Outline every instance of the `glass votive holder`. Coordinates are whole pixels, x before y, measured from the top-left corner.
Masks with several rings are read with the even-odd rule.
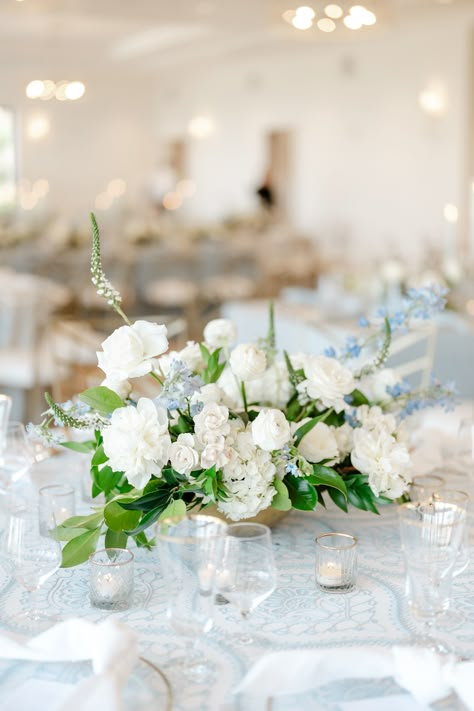
[[[444,487],[445,485],[445,480],[440,476],[432,474],[428,475],[415,476],[411,483],[409,492],[410,494],[410,500],[415,503],[429,500],[432,496],[434,492]]]
[[[128,608],[132,602],[134,586],[134,556],[129,550],[117,548],[107,548],[95,552],[90,557],[90,599],[92,606],[102,609],[111,610],[122,610]]]
[[[316,567],[315,571],[316,585],[321,591],[333,593],[343,593],[351,591],[355,586],[357,575],[357,549],[358,539],[350,534],[340,533],[325,533],[315,538],[316,548]]]
[[[50,484],[39,489],[39,507],[40,533],[46,533],[56,525],[60,525],[67,519],[75,515],[75,491],[72,486],[63,484]]]

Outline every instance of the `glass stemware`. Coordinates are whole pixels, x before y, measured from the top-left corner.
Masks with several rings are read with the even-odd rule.
[[[164,519],[156,525],[156,541],[163,573],[166,583],[167,607],[167,615],[173,629],[178,633],[193,640],[184,657],[173,660],[173,664],[187,677],[192,680],[201,681],[209,677],[213,670],[209,662],[198,653],[196,647],[201,637],[211,630],[213,623],[216,574],[221,562],[227,526],[222,520],[213,517],[202,515],[189,515],[179,518]]]
[[[430,499],[434,491],[438,490],[445,486],[445,480],[440,476],[432,474],[415,476],[412,481],[410,487],[410,500],[413,502],[417,502],[426,501]]]
[[[229,525],[226,538],[223,562],[217,578],[218,589],[225,599],[237,608],[240,613],[244,626],[243,632],[237,637],[236,642],[242,644],[250,644],[254,641],[248,627],[248,618],[252,611],[267,598],[272,594],[276,587],[277,578],[272,545],[271,532],[268,526],[255,523],[238,523]]]
[[[436,501],[417,503],[408,503],[399,507],[399,516],[402,550],[405,562],[406,578],[406,593],[410,609],[415,620],[421,622],[423,629],[421,634],[417,634],[413,641],[416,646],[421,646],[445,654],[452,652],[450,646],[434,638],[434,629],[438,618],[449,608],[453,575],[459,549],[462,543],[466,520],[465,510],[455,504]]]
[[[33,453],[24,426],[21,422],[11,421],[6,428],[6,433],[4,441],[4,446],[0,450],[0,489],[6,490],[12,484],[16,483],[26,475],[29,471],[34,459]]]
[[[4,394],[0,394],[0,452],[2,452],[5,446],[6,433],[12,404],[12,401],[10,397]]]
[[[8,566],[14,579],[28,591],[28,605],[26,610],[8,621],[30,632],[42,632],[58,620],[35,609],[34,600],[35,594],[48,579],[59,569],[61,562],[61,546],[54,536],[55,522],[53,518],[46,528],[40,527],[38,506],[33,502],[21,500],[15,497],[9,497],[5,512],[4,526],[0,542],[0,554]]]

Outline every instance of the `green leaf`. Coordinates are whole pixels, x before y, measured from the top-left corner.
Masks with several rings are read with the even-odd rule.
[[[65,441],[60,443],[60,445],[66,448],[77,452],[84,453],[89,453],[95,450],[96,445],[94,441],[75,442],[73,441],[69,442]]]
[[[182,517],[186,514],[187,508],[185,502],[181,499],[173,500],[161,513],[158,520],[162,520],[166,518]]]
[[[93,529],[97,527],[103,520],[104,516],[102,511],[84,516],[77,516],[71,517],[62,522],[61,527],[72,528],[78,528]]]
[[[323,421],[333,412],[332,408],[317,416],[312,418],[307,422],[301,426],[297,429],[294,435],[294,443],[297,448],[303,438],[308,432],[312,430],[317,423]]]
[[[91,463],[92,466],[98,466],[108,461],[108,458],[104,450],[103,445],[100,445],[97,449],[92,458]]]
[[[97,475],[96,479],[96,483],[100,486],[102,490],[105,494],[109,494],[119,483],[123,476],[123,472],[115,472],[110,466],[106,465],[99,469]]]
[[[89,559],[90,555],[95,551],[100,535],[100,526],[98,528],[85,532],[67,543],[64,547],[62,553],[62,562],[61,567],[65,568],[75,566],[85,562]]]
[[[122,507],[127,510],[143,512],[150,511],[159,507],[161,511],[166,506],[169,501],[171,493],[171,489],[167,486],[161,485],[159,489],[144,495],[134,500],[122,501]]]
[[[142,532],[155,523],[158,519],[160,515],[163,510],[163,507],[159,507],[147,512],[142,518],[138,526],[132,530],[125,532],[130,536],[136,536]]]
[[[148,550],[152,550],[154,546],[154,542],[153,540],[149,541],[146,536],[144,532],[142,532],[137,534],[137,535],[133,537],[137,545],[137,547],[142,547],[147,549]]]
[[[54,532],[56,539],[60,541],[69,541],[90,530],[86,528],[57,526]]]
[[[354,407],[358,407],[362,405],[370,405],[369,401],[365,395],[358,389],[354,389],[350,394],[351,399],[351,403]]]
[[[206,366],[207,366],[209,360],[211,356],[210,352],[203,343],[199,343],[200,351],[201,351],[201,355]]]
[[[329,488],[328,493],[333,502],[342,510],[346,513],[348,512],[348,508],[346,499],[344,495],[337,489]]]
[[[296,477],[292,475],[287,475],[284,480],[287,487],[290,499],[294,508],[302,510],[314,510],[317,504],[317,494],[315,489],[306,478]]]
[[[87,389],[78,396],[81,402],[89,406],[100,414],[105,415],[111,414],[115,409],[124,407],[124,403],[117,393],[110,389],[104,386],[99,386]]]
[[[105,548],[121,548],[125,549],[127,545],[128,536],[125,532],[121,531],[118,532],[108,528],[106,532],[105,539]]]
[[[308,477],[308,480],[314,485],[319,486],[321,485],[338,489],[343,495],[347,497],[347,488],[345,483],[341,476],[334,470],[328,467],[314,463],[313,468],[313,474]]]
[[[355,507],[361,510],[365,511],[367,510],[367,506],[363,498],[359,496],[356,490],[350,488],[347,493],[349,502]]]
[[[290,498],[288,494],[288,489],[284,482],[276,476],[273,482],[276,492],[271,502],[271,506],[277,510],[283,511],[287,511],[291,509],[291,502]]]
[[[104,508],[104,516],[107,526],[114,531],[118,532],[134,528],[140,519],[140,512],[127,510],[121,506],[118,501],[112,501]]]

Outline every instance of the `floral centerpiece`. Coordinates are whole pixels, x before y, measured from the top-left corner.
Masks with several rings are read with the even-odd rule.
[[[413,392],[386,367],[393,332],[407,329],[414,320],[429,318],[445,305],[444,291],[436,287],[409,292],[404,310],[391,315],[379,310],[372,322],[362,319],[361,337],[351,337],[339,352],[331,348],[321,355],[278,352],[271,305],[268,334],[258,343],[236,343],[237,333],[232,321],[216,318],[205,326],[203,343],[190,342],[180,351],[169,351],[166,326],[142,320],[131,323],[121,309],[121,299],[104,274],[101,262],[99,232],[92,214],[93,242],[91,266],[92,280],[98,291],[126,322],[105,339],[97,361],[105,376],[103,383],[78,395],[73,401],[59,406],[46,394],[49,409],[39,430],[51,439],[54,434],[53,423],[94,432],[91,440],[62,442],[66,447],[91,454],[92,496],[105,495],[105,503],[94,507],[90,515],[73,517],[58,527],[58,534],[64,542],[63,567],[85,562],[104,532],[106,547],[125,547],[130,536],[138,546],[152,547],[149,529],[159,518],[214,506],[231,521],[253,517],[270,507],[284,512],[290,509],[312,510],[330,500],[346,512],[349,505],[378,514],[377,507],[404,495],[410,482],[410,455],[405,417],[424,406],[449,402],[453,390],[434,382],[422,392]],[[131,380],[145,376],[155,380],[157,396],[134,398]]]

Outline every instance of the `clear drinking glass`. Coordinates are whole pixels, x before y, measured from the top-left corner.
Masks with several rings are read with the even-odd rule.
[[[10,397],[4,394],[0,394],[0,453],[2,453],[4,449],[5,445],[7,427],[9,420],[10,413],[12,404],[12,401]]]
[[[45,527],[51,519],[51,511],[54,515],[56,525],[60,525],[67,519],[75,515],[75,491],[72,486],[64,484],[50,484],[39,489],[39,504],[40,526]]]
[[[415,476],[412,481],[410,487],[410,498],[412,502],[428,501],[432,496],[433,492],[445,487],[445,480],[440,476],[432,474],[427,475]]]
[[[322,591],[333,593],[343,593],[351,591],[355,585],[357,574],[357,538],[349,534],[341,533],[326,533],[316,537],[316,569],[315,574],[317,587]]]
[[[101,609],[114,610],[122,610],[127,608],[132,604],[134,585],[134,556],[128,549],[107,548],[97,551],[91,555],[89,560],[90,582],[90,601],[93,606]]]
[[[53,515],[46,532],[40,530],[39,510],[36,503],[9,497],[5,510],[4,525],[0,542],[0,553],[10,570],[17,583],[23,586],[29,593],[27,610],[8,620],[30,632],[40,632],[55,623],[58,619],[35,609],[34,595],[49,578],[59,569],[61,562],[61,548],[58,540],[54,538],[55,521]]]
[[[422,624],[422,632],[414,638],[414,644],[429,648],[440,653],[451,653],[451,647],[433,637],[437,618],[449,608],[453,575],[459,549],[462,543],[466,521],[465,510],[454,504],[436,501],[417,503],[408,503],[399,507],[400,534],[406,574],[406,593],[410,609],[415,620]]]
[[[228,526],[224,555],[222,565],[219,571],[217,582],[219,591],[223,597],[236,607],[240,613],[244,626],[243,632],[236,638],[236,642],[242,644],[251,644],[254,640],[248,629],[248,618],[252,611],[267,598],[272,594],[276,587],[277,577],[272,545],[271,532],[268,526],[255,523],[236,523]]]
[[[11,421],[7,426],[4,447],[0,452],[0,489],[6,490],[11,484],[18,481],[28,473],[34,460],[33,453],[24,426],[21,422]]]
[[[172,660],[184,675],[193,680],[203,680],[211,674],[212,668],[208,661],[199,654],[196,647],[201,637],[212,629],[213,621],[216,574],[221,562],[227,526],[222,520],[210,516],[200,515],[189,515],[179,518],[164,519],[156,525],[156,541],[163,573],[166,583],[167,607],[167,616],[175,632],[193,640],[185,657]]]

